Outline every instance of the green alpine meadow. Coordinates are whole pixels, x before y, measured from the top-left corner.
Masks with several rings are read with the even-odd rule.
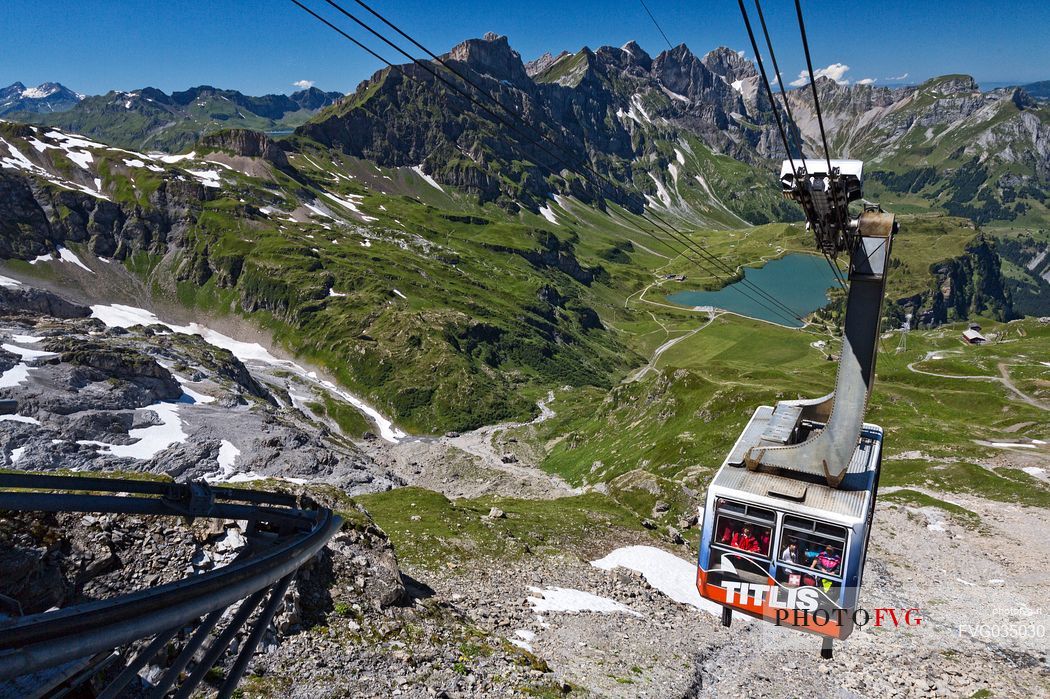
[[[347,93],[300,80],[262,95],[212,84],[241,60],[275,72],[230,28],[229,50],[209,31],[196,38],[231,64],[203,52],[136,89],[143,73],[128,66],[101,94],[83,95],[57,82],[0,89],[0,494],[61,492],[54,480],[27,486],[22,474],[117,478],[113,501],[143,490],[143,499],[178,504],[38,509],[0,505],[0,633],[72,609],[230,570],[322,515],[342,518],[311,555],[239,599],[104,650],[80,645],[62,675],[5,674],[5,660],[28,649],[0,644],[0,692],[101,691],[128,666],[126,696],[174,691],[203,696],[771,696],[1026,696],[1050,692],[1043,636],[1050,477],[1050,110],[1046,80],[989,85],[966,74],[881,79],[838,62],[816,71],[780,47],[783,18],[796,42],[795,7],[774,8],[724,45],[698,54],[682,43],[651,54],[637,42],[523,56],[510,37],[490,32],[434,56],[400,23],[408,9],[303,2],[279,7],[280,30],[251,40],[298,72],[316,55],[294,33],[349,50],[362,21],[421,57],[347,72]],[[767,466],[765,452],[829,435],[835,413],[804,402],[834,393],[858,344],[856,289],[878,254],[860,259],[868,217],[893,215],[884,233],[885,271],[870,319],[874,358],[850,449],[868,449],[870,486],[840,489],[826,461],[782,487],[792,468]],[[714,574],[773,589],[859,595],[847,610],[919,610],[922,626],[857,627],[826,643],[710,594]],[[855,530],[830,502],[854,490],[868,509]],[[755,60],[769,18],[783,70]],[[281,494],[292,515],[269,522],[279,506],[258,493]],[[224,615],[244,598],[263,611]],[[242,510],[211,510],[240,493]],[[668,7],[644,7],[654,23]],[[96,480],[72,489],[96,496]],[[975,71],[962,51],[952,65]],[[737,495],[719,489],[733,475]]]

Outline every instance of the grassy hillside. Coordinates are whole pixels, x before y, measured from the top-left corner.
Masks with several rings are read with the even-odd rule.
[[[241,314],[264,328],[290,352],[321,366],[411,432],[437,433],[534,416],[536,399],[561,386],[602,396],[645,362],[661,343],[706,321],[706,316],[667,303],[664,296],[685,289],[715,288],[742,275],[741,269],[796,251],[811,251],[812,241],[799,225],[778,223],[744,228],[727,199],[708,194],[743,187],[766,191],[767,183],[747,178],[754,172],[706,150],[699,141],[669,144],[668,179],[679,184],[665,214],[678,216],[679,229],[736,273],[676,256],[681,242],[668,240],[652,223],[612,204],[601,210],[569,197],[551,199],[540,214],[523,209],[513,212],[426,179],[417,168],[378,166],[296,137],[284,157],[269,161],[212,148],[176,161],[51,137],[29,127],[9,124],[4,137],[55,183],[107,197],[130,219],[149,225],[160,217],[177,215],[178,241],[170,247],[158,236],[107,246],[96,233],[74,231],[91,217],[97,198],[64,194],[50,206],[57,220],[70,225],[66,244],[86,258],[115,256],[159,298],[211,315]],[[977,231],[955,218],[906,218],[895,246],[890,300],[936,287],[930,266],[963,253]],[[759,340],[771,329],[756,322],[703,360],[731,376],[750,377],[748,366],[733,364],[758,346],[773,352],[778,342]],[[44,229],[39,240],[20,232],[16,238],[30,260],[53,245]],[[811,337],[795,334],[787,342],[806,353]],[[785,357],[773,356],[770,363],[781,373],[794,366]],[[22,266],[28,274],[53,274],[51,265]],[[673,361],[689,345],[682,343],[661,359]],[[684,187],[689,173],[706,198]],[[734,324],[719,319],[707,336]],[[188,199],[176,208],[167,202],[177,194]]]

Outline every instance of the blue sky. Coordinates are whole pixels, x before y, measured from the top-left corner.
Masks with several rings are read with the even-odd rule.
[[[381,65],[286,0],[173,0],[169,3],[90,0],[3,0],[4,47],[0,53],[0,87],[19,80],[30,86],[51,79],[88,94],[153,86],[169,91],[208,83],[253,94],[294,91],[293,82],[309,81],[326,90],[351,91]],[[831,71],[841,80],[873,79],[880,85],[906,74],[908,83],[947,73],[969,73],[983,83],[1023,82],[1050,79],[1050,2],[1026,0],[1005,3],[976,0],[936,3],[913,0],[832,3],[803,1],[815,67],[850,66]],[[582,46],[621,45],[634,38],[654,56],[667,46],[637,0],[533,0],[508,3],[479,0],[448,0],[438,3],[415,0],[375,0],[374,6],[435,51],[443,52],[462,39],[493,31],[506,35],[526,61],[546,51],[577,50]],[[684,42],[699,55],[720,44],[751,53],[736,1],[677,2],[646,0],[674,44]],[[785,80],[795,79],[805,65],[791,1],[767,0],[763,3]],[[320,0],[303,0],[329,18],[336,14]],[[353,36],[365,40],[364,32],[346,20],[340,22]],[[365,42],[391,59],[395,53],[375,40]],[[350,0],[345,1],[350,11],[365,13]]]

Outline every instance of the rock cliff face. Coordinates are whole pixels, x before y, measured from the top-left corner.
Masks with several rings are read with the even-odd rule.
[[[206,135],[199,142],[200,148],[224,150],[240,156],[256,158],[262,158],[280,168],[288,168],[288,160],[283,150],[263,133],[246,129],[228,129]]]
[[[911,313],[913,326],[931,326],[963,320],[983,314],[1004,322],[1021,316],[1014,308],[1012,296],[1001,270],[1001,259],[997,253],[994,241],[979,233],[966,248],[965,254],[933,265],[930,270],[932,276],[930,290],[923,294],[897,301],[896,308],[890,311],[902,322],[906,313]]]
[[[138,251],[164,255],[169,245],[182,246],[190,228],[194,225],[202,204],[213,196],[200,183],[174,179],[163,179],[149,197],[148,206],[121,204],[77,191],[47,187],[18,173],[0,168],[0,257],[28,259],[55,252],[64,242],[87,243],[92,251],[99,256],[121,260]]]
[[[1012,262],[1019,274],[1007,280],[1007,286],[1013,298],[1015,307],[1022,314],[1042,317],[1050,316],[1050,245],[1029,234],[996,238],[997,251],[1003,259]]]
[[[336,484],[352,493],[386,489],[398,481],[379,468],[344,436],[331,431],[305,406],[297,408],[288,393],[309,390],[290,382],[286,372],[271,376],[261,367],[252,370],[227,350],[211,345],[199,336],[174,333],[164,325],[107,328],[86,309],[44,292],[23,289],[0,289],[0,332],[8,348],[0,356],[0,397],[17,401],[18,417],[0,422],[0,446],[6,466],[26,470],[145,471],[181,479],[205,477],[221,481],[266,477],[302,479]],[[43,307],[58,310],[64,319],[40,311]],[[26,304],[25,297],[44,300]]]

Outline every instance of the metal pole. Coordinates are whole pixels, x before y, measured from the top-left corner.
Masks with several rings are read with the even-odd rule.
[[[182,651],[148,695],[152,699],[162,699],[183,670],[203,643],[207,636],[220,620],[225,610],[217,609],[207,616],[197,629]]]
[[[216,699],[229,699],[239,683],[240,679],[253,656],[256,647],[260,641],[275,613],[279,604],[282,600],[286,591],[294,577],[294,573],[287,576],[275,585],[265,608],[257,619],[253,628],[228,676],[219,691]]]
[[[137,677],[139,672],[170,640],[178,632],[179,626],[158,634],[150,644],[136,656],[108,686],[100,693],[96,699],[116,699],[127,684]]]
[[[263,589],[257,592],[242,602],[236,614],[223,631],[211,644],[190,675],[180,686],[173,699],[187,699],[204,677],[207,672],[214,666],[223,652],[228,648],[233,637],[244,624],[263,598],[267,590]]]

